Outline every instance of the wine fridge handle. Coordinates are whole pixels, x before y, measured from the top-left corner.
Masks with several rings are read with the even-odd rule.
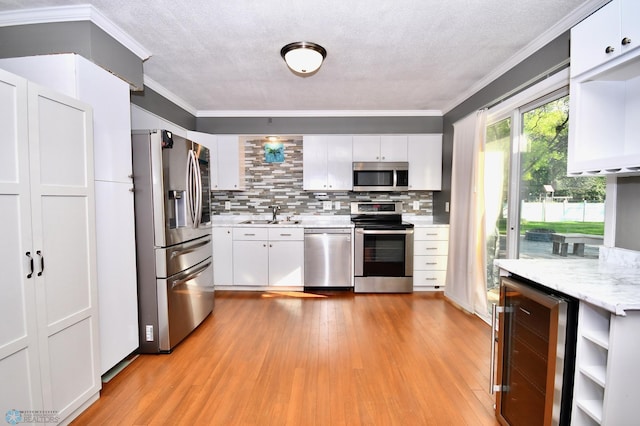
[[[497,303],[492,303],[491,328],[491,346],[490,369],[490,394],[494,395],[495,379],[495,364],[496,360],[495,358],[496,352],[495,348],[496,340],[496,333],[497,311]]]

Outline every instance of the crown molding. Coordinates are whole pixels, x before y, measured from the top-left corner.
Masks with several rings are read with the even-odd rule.
[[[105,16],[91,4],[79,5],[16,10],[12,11],[0,12],[0,27],[46,23],[79,21],[91,21],[100,28],[144,61],[150,57],[151,53],[123,30]]]
[[[443,110],[445,114],[449,112],[502,75],[542,48],[557,37],[574,26],[611,0],[590,0],[585,2],[539,36],[510,58],[480,80],[446,106]]]
[[[442,117],[442,111],[438,110],[246,110],[202,110],[197,113],[196,117],[297,117],[410,117],[425,117],[429,116]]]
[[[148,87],[165,98],[181,108],[185,110],[197,118],[199,111],[191,105],[186,101],[164,87],[149,77],[145,74],[143,77],[144,85]]]

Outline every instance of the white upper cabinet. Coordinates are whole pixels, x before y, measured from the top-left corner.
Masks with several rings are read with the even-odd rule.
[[[303,190],[332,191],[352,190],[352,137],[347,135],[308,135],[303,137]]]
[[[640,46],[640,26],[637,19],[640,15],[640,3],[636,0],[614,0],[574,27],[571,33],[571,76],[573,77],[611,60]]]
[[[395,162],[406,162],[408,158],[407,143],[407,135],[358,135],[353,137],[353,161],[360,162],[374,162],[378,161]]]
[[[211,191],[222,191],[227,190],[234,191],[245,189],[244,178],[244,151],[242,139],[237,135],[215,135],[201,132],[187,131],[187,138],[210,149],[210,159]]]
[[[409,174],[409,190],[441,190],[442,180],[442,134],[421,134],[419,135],[408,135],[408,142]]]
[[[640,42],[640,2],[629,0],[614,0],[572,29],[571,51],[570,122],[568,152],[568,175],[624,173],[637,173],[640,169],[640,86],[640,49],[634,49]]]

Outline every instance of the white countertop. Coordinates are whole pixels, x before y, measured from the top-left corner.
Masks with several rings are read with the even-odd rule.
[[[506,259],[495,260],[495,264],[506,271],[600,307],[618,315],[625,315],[626,310],[640,310],[640,268],[602,261],[602,255],[600,259],[536,259],[532,260]]]
[[[271,215],[217,215],[212,217],[212,226],[232,226],[255,227],[262,227],[266,226],[273,227],[280,226],[284,227],[311,228],[320,228],[353,227],[349,215],[302,215],[290,217],[292,221],[300,221],[296,224],[241,224],[241,222],[248,220],[271,220]],[[288,216],[284,215],[278,215],[278,220],[286,220]]]

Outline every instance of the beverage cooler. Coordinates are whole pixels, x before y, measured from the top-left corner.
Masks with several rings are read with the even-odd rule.
[[[500,289],[500,304],[493,304],[492,338],[491,391],[496,393],[496,417],[502,425],[520,426],[525,425],[569,425],[571,421],[571,404],[573,392],[578,302],[568,296],[553,293],[547,289],[537,288],[534,284],[510,277],[502,277]]]

